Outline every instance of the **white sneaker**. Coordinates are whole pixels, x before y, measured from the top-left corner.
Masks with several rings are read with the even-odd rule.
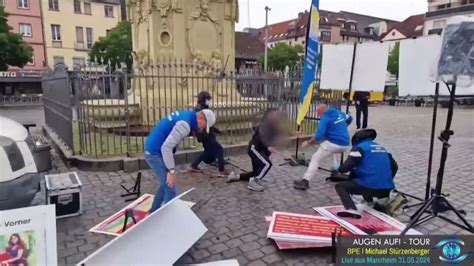
[[[233,171],[228,175],[227,179],[227,183],[228,183],[240,180],[240,178],[239,174]]]
[[[248,185],[248,187],[250,190],[260,192],[264,190],[264,187],[260,184],[259,183],[255,178],[250,178]]]

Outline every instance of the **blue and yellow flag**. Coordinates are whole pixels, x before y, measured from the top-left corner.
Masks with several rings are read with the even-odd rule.
[[[299,110],[297,118],[297,125],[300,126],[309,110],[316,81],[318,69],[319,47],[319,22],[320,18],[319,11],[319,0],[312,0],[311,12],[310,13],[310,18],[308,22],[308,31],[306,43],[307,43],[306,48],[303,76],[299,101]]]

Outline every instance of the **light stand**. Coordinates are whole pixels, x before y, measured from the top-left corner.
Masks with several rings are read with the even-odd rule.
[[[470,232],[474,233],[474,229],[470,223],[466,220],[458,210],[453,207],[442,193],[442,186],[445,166],[448,154],[448,148],[450,147],[449,140],[454,133],[451,129],[455,97],[456,85],[454,82],[451,86],[448,110],[446,125],[444,130],[443,130],[438,138],[443,143],[439,169],[438,171],[435,190],[431,198],[422,205],[419,210],[416,211],[411,220],[406,227],[401,233],[401,235],[405,235],[408,230],[432,219],[437,217],[445,221]],[[461,220],[463,224],[452,220],[440,214],[440,213],[448,210],[453,211],[457,217]]]

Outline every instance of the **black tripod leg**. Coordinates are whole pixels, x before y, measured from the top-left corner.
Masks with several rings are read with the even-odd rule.
[[[417,223],[419,219],[432,204],[436,198],[437,197],[433,197],[428,201],[417,211],[415,215],[411,220],[406,227],[401,233],[400,235],[405,235],[409,229],[410,229]]]
[[[467,230],[471,232],[474,232],[474,230],[471,224],[464,218],[462,214],[451,205],[446,198],[445,199],[444,197],[440,199],[445,202],[445,203],[456,215],[465,225]]]

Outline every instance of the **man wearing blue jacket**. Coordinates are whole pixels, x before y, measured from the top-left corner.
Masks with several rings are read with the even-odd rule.
[[[374,141],[377,135],[376,131],[372,129],[367,129],[356,132],[352,139],[352,143],[353,147],[350,152],[348,157],[338,170],[341,173],[345,173],[350,172],[351,180],[342,182],[336,184],[335,189],[339,196],[346,210],[336,214],[339,216],[360,219],[361,215],[353,201],[350,195],[362,195],[364,199],[368,204],[373,203],[373,198],[384,199],[389,197],[391,191],[394,187],[393,179],[398,169],[398,165],[389,152],[382,146]]]
[[[184,110],[176,111],[165,117],[153,128],[146,141],[144,149],[145,151],[145,159],[151,168],[155,173],[158,183],[158,187],[150,212],[151,213],[160,208],[163,202],[167,202],[176,196],[175,181],[175,164],[173,154],[176,146],[185,138],[189,136],[192,131],[197,132],[209,132],[209,128],[213,126],[216,120],[215,115],[211,110],[206,109],[198,112]]]
[[[320,119],[318,129],[314,137],[302,144],[303,148],[316,143],[317,142],[322,142],[317,151],[313,155],[307,170],[302,179],[294,181],[294,188],[304,190],[309,189],[309,182],[317,173],[321,160],[329,156],[333,156],[333,164],[332,169],[336,170],[339,166],[338,157],[337,155],[349,150],[350,148],[350,139],[348,130],[348,126],[352,121],[352,117],[334,108],[328,108],[327,104],[322,104],[317,107],[317,114]]]

